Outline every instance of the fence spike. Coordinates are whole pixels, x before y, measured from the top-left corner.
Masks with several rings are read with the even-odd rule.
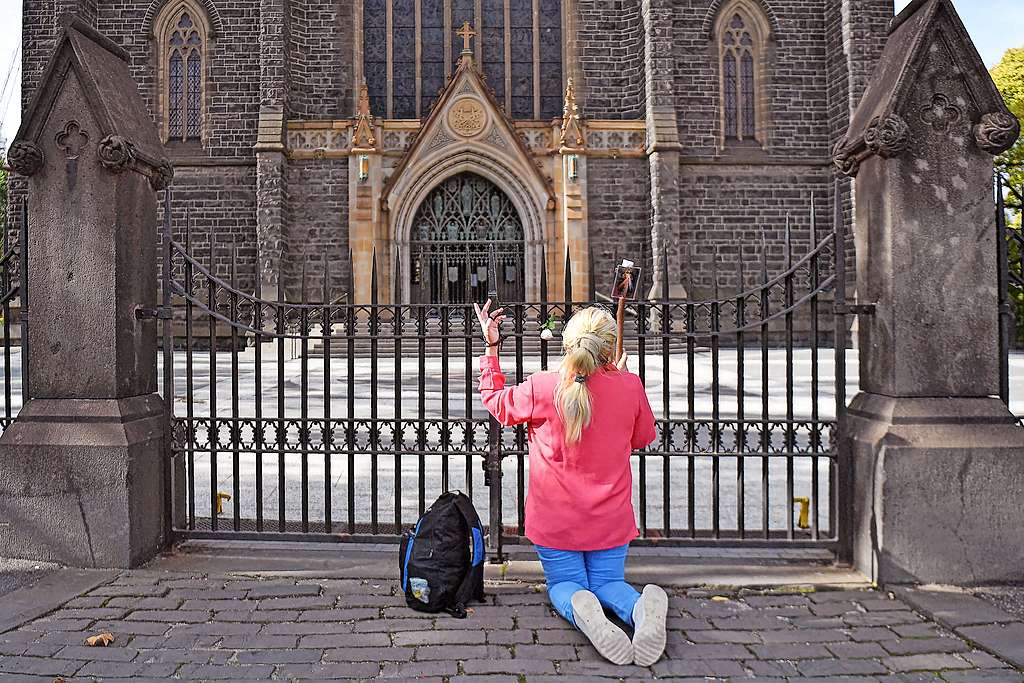
[[[495,252],[493,244],[488,245],[488,296],[493,303],[497,303],[497,266]],[[447,269],[447,261],[445,261],[446,271]],[[447,271],[444,278],[447,278]]]
[[[761,225],[761,260],[762,282],[763,284],[767,284],[768,280],[768,268],[767,247],[764,227]]]
[[[371,305],[376,306],[378,302],[378,267],[376,245],[374,244],[371,251]]]
[[[595,263],[593,247],[592,245],[588,245],[588,255],[589,259],[588,274],[589,300],[596,301]]]
[[[564,289],[566,309],[566,318],[570,317],[572,313],[573,303],[572,270],[571,257],[567,248],[565,254],[564,283]]]
[[[185,241],[186,251],[190,257],[192,255],[191,249],[192,243],[192,229],[190,211],[189,207],[186,204],[185,211]]]
[[[210,272],[213,276],[217,275],[215,255],[216,253],[216,234],[212,224],[209,231],[209,239],[210,259],[209,268]]]
[[[541,259],[540,282],[540,291],[541,303],[547,304],[548,300],[548,283],[547,270],[546,249],[541,246]]]
[[[784,243],[785,255],[785,269],[788,271],[792,266],[792,246],[791,223],[791,214],[787,212],[786,218]]]
[[[229,270],[230,276],[230,282],[232,289],[238,291],[237,272],[237,265],[238,251],[236,239],[233,236],[231,246],[231,261]]]
[[[744,291],[744,269],[743,264],[742,245],[737,243],[737,257],[736,261],[737,267],[737,295],[740,296]]]
[[[348,250],[348,270],[346,278],[347,280],[348,299],[349,299],[348,303],[354,303],[354,253],[350,246]]]
[[[330,292],[331,291],[330,284],[330,261],[326,249],[323,253],[323,302],[325,305],[329,305],[331,301]]]
[[[812,191],[810,197],[811,204],[810,209],[810,225],[809,230],[810,242],[808,252],[812,251],[815,249],[817,242],[816,238],[817,230],[816,201],[816,196],[814,191]]]
[[[719,284],[717,264],[719,253],[719,248],[718,244],[715,244],[712,257],[713,300],[717,300],[719,297]]]
[[[392,300],[395,305],[400,305],[402,302],[403,284],[402,275],[402,256],[400,248],[396,248],[395,255],[394,283],[393,285]]]
[[[692,232],[688,232],[687,241],[685,245],[686,263],[686,269],[685,273],[688,298],[693,299],[694,295],[693,289],[694,281],[693,275],[694,263],[696,256],[695,246],[693,240]]]

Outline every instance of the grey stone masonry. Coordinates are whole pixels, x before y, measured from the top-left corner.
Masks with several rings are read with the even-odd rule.
[[[0,555],[48,560],[76,566],[129,567],[150,559],[164,541],[164,467],[166,408],[156,392],[156,192],[171,183],[173,171],[131,76],[126,53],[87,24],[65,16],[62,35],[7,158],[14,172],[27,179],[29,208],[28,281],[32,314],[28,323],[29,400],[0,441]]]
[[[836,147],[835,162],[841,171],[856,178],[857,291],[859,299],[875,304],[874,314],[859,318],[860,392],[852,401],[840,449],[853,463],[854,557],[857,568],[879,582],[978,584],[1024,580],[1024,547],[1016,541],[1024,524],[1024,431],[997,397],[999,369],[995,233],[978,228],[989,225],[994,208],[991,189],[992,156],[1010,148],[1021,128],[1004,104],[950,0],[914,2],[895,20],[881,60],[844,140]]]
[[[667,655],[652,667],[614,666],[602,660],[579,632],[551,610],[542,586],[512,581],[487,581],[485,603],[475,605],[465,621],[408,610],[394,580],[301,578],[138,570],[122,573],[46,615],[0,634],[0,681],[31,681],[63,676],[66,683],[120,679],[347,680],[507,681],[516,683],[552,680],[603,681],[703,678],[739,680],[817,679],[892,681],[1024,681],[1024,675],[1000,657],[929,621],[904,601],[876,591],[788,592],[677,590],[670,594]],[[116,640],[106,648],[84,646],[84,638],[104,630]],[[872,642],[858,642],[855,635],[868,617],[879,634]],[[900,636],[897,630],[907,625],[930,627],[929,636]]]

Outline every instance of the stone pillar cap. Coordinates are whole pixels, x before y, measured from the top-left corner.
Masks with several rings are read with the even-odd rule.
[[[10,149],[8,158],[13,171],[30,177],[41,168],[44,162],[42,148],[38,143],[53,105],[69,73],[73,73],[80,83],[88,107],[100,130],[99,157],[105,168],[117,173],[130,169],[148,176],[155,189],[166,187],[173,177],[173,168],[165,156],[158,134],[129,69],[128,53],[83,21],[72,15],[62,15],[63,30],[33,98],[24,114],[21,126]]]
[[[847,134],[835,147],[832,160],[842,173],[855,177],[862,161],[873,155],[889,158],[898,156],[910,146],[910,131],[905,117],[922,106],[909,100],[917,79],[930,77],[925,68],[928,53],[940,40],[948,49],[959,76],[981,114],[980,120],[972,122],[975,141],[980,148],[994,155],[1011,148],[1020,134],[1020,124],[1008,109],[950,0],[914,0],[890,23],[890,35],[870,84],[853,116]]]

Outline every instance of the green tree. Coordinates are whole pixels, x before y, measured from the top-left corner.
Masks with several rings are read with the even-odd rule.
[[[1014,231],[1007,240],[1011,284],[1009,293],[1013,305],[1016,321],[1016,341],[1018,345],[1024,344],[1024,290],[1012,283],[1024,281],[1024,235],[1021,231],[1024,212],[1024,140],[1019,140],[1012,148],[998,157],[995,162],[1003,187],[1005,197],[1007,226]],[[1012,114],[1024,122],[1024,48],[1015,48],[1007,51],[998,65],[992,68],[990,73]]]

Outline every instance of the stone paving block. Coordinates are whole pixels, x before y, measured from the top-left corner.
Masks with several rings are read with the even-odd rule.
[[[797,617],[789,620],[791,624],[795,628],[806,629],[845,629],[849,627],[841,617],[822,617],[813,616],[809,617]]]
[[[240,664],[290,664],[313,663],[319,662],[323,655],[323,651],[312,649],[247,649],[237,652],[236,661]]]
[[[808,593],[807,596],[811,602],[818,603],[824,603],[838,601],[853,601],[863,599],[870,599],[877,597],[878,593],[870,590],[822,590]]]
[[[391,639],[386,632],[372,633],[304,635],[300,638],[297,647],[302,648],[323,649],[345,647],[382,647],[391,645]]]
[[[931,591],[898,587],[895,591],[898,596],[915,608],[944,625],[951,627],[971,625],[1013,622],[1016,618],[980,598],[964,593],[948,591]]]
[[[190,611],[193,610],[207,610],[222,611],[226,610],[239,611],[249,611],[257,609],[258,601],[243,599],[214,599],[210,600],[200,599],[189,599],[183,601],[178,609]],[[140,605],[138,609],[174,609],[167,607],[149,607]],[[165,598],[162,600],[177,600],[172,598]]]
[[[554,630],[550,629],[546,630],[537,631],[537,644],[587,644],[589,641],[586,636],[576,629],[566,630]],[[533,631],[520,629],[514,631],[505,633],[524,633],[532,635]],[[502,631],[491,631],[490,635],[503,633]]]
[[[92,608],[103,607],[108,600],[127,600],[124,598],[118,598],[112,599],[105,596],[82,596],[73,599],[64,604],[63,608]],[[118,607],[123,605],[111,604],[110,606]]]
[[[1019,683],[1024,682],[1024,672],[1007,669],[986,669],[972,671],[968,670],[958,671],[948,671],[943,673],[943,679],[949,683]]]
[[[674,643],[670,642],[666,648],[667,655],[674,659],[749,659],[752,653],[745,646],[729,644],[708,644]]]
[[[392,595],[396,590],[400,591],[397,584],[367,580],[325,580],[317,582],[323,594],[341,595],[348,594],[355,594],[367,596],[380,595]],[[306,587],[313,584],[304,584],[300,583],[299,586]]]
[[[458,631],[438,630],[436,631],[409,631],[394,633],[393,638],[395,646],[408,646],[442,644],[458,645],[463,644],[484,644],[489,634],[484,631]],[[346,645],[348,640],[346,637]]]
[[[442,616],[438,620],[438,626],[451,629],[511,629],[516,627],[512,616],[500,617],[495,616],[481,617],[471,616],[464,619],[455,619]],[[543,619],[540,617],[522,617],[522,619]],[[551,617],[546,619],[551,622]]]
[[[1024,669],[1024,622],[1002,624],[994,624],[979,626],[973,626],[956,629],[958,633],[995,654],[1016,667]]]
[[[417,662],[386,662],[380,673],[381,678],[417,679],[428,676],[452,676],[458,674],[458,667],[456,661],[437,661]],[[496,670],[486,671],[483,673],[501,672],[500,668]]]
[[[616,665],[601,659],[574,662],[570,661],[560,663],[558,668],[560,673],[566,675],[581,675],[594,677],[599,676],[610,676],[614,677],[633,676],[649,678],[651,673],[649,669],[631,664],[623,665]],[[533,681],[534,675],[528,675],[526,680]]]
[[[1006,663],[987,652],[976,650],[977,651],[965,652],[961,656],[978,668],[1003,668],[1008,667]]]
[[[826,648],[838,658],[842,659],[851,658],[879,658],[889,656],[889,653],[878,642],[849,642],[847,643],[831,643],[826,645]]]
[[[371,607],[375,608],[390,607],[402,607],[407,608],[406,602],[404,596],[350,595],[340,595],[335,598],[335,603],[336,607]]]
[[[208,664],[225,664],[235,654],[228,650],[198,649],[165,648],[152,650],[141,650],[136,661],[142,663]]]
[[[89,635],[96,635],[92,632],[100,632],[107,631],[111,633],[116,637],[123,634],[130,635],[162,635],[167,633],[174,625],[164,622],[134,621],[100,621],[91,626]]]
[[[206,589],[198,588],[190,588],[174,589],[167,592],[166,597],[184,600],[191,599],[226,600],[243,599],[247,598],[247,591],[241,590],[227,590],[216,587]]]
[[[898,610],[888,611],[864,613],[847,613],[841,617],[845,623],[851,626],[892,626],[904,624],[920,623],[922,619],[919,615],[908,610],[899,611]]]
[[[60,659],[113,661],[128,662],[138,657],[139,651],[133,648],[112,645],[104,647],[91,647],[83,645],[67,646],[56,652],[53,656]]]
[[[819,603],[812,603],[809,608],[810,612],[816,616],[823,617],[828,617],[837,616],[853,612],[859,612],[860,609],[856,603],[852,601],[842,600]]]
[[[687,633],[687,638],[691,641],[698,644],[707,643],[756,644],[761,642],[760,635],[755,631],[747,631],[715,630],[697,630]]]
[[[209,611],[195,610],[169,610],[165,611],[159,610],[140,610],[129,613],[126,618],[130,620],[175,623],[205,623],[210,617]]]
[[[304,597],[272,598],[260,599],[257,603],[257,610],[295,610],[326,609],[334,607],[335,600],[329,596],[306,596]]]
[[[351,623],[313,622],[293,623],[287,622],[277,623],[267,623],[262,625],[261,633],[268,635],[306,635],[315,634],[319,635],[340,634],[347,634],[352,632],[355,627]]]
[[[743,662],[743,667],[755,677],[762,678],[787,678],[801,676],[796,666],[795,662],[787,661],[775,661],[749,660]]]
[[[327,662],[383,662],[392,661],[397,662],[412,661],[416,649],[409,647],[345,647],[325,650],[323,659]]]
[[[79,660],[63,660],[57,659],[15,656],[0,659],[0,672],[14,674],[39,675],[54,677],[59,676],[72,676],[86,663]]]
[[[56,631],[44,633],[32,632],[37,637],[34,643],[44,645],[58,645],[62,646],[83,644],[86,638],[96,634],[91,631]]]
[[[261,631],[262,625],[257,623],[199,623],[197,624],[183,624],[175,625],[167,632],[166,636],[214,636],[219,638],[229,635],[251,635]]]
[[[799,679],[799,683],[877,683],[880,679],[876,677],[866,676],[814,676]]]
[[[425,645],[415,648],[415,660],[420,661],[443,660],[462,660],[485,659],[503,660],[512,658],[512,653],[509,647],[496,645]],[[575,660],[575,651],[571,657]]]
[[[734,677],[745,678],[746,672],[741,663],[734,660],[698,660],[676,659],[663,659],[652,666],[652,670],[660,678],[674,676],[728,678]]]
[[[215,611],[212,618],[212,621],[263,623],[292,622],[297,620],[300,612],[292,610],[269,610],[258,612],[250,610],[229,610]]]
[[[170,589],[166,586],[158,585],[152,585],[137,584],[133,585],[107,585],[96,588],[86,594],[88,596],[131,597],[163,597],[167,595]]]
[[[425,630],[429,629],[434,622],[430,620],[411,618],[405,619],[391,619],[363,620],[353,622],[353,630],[358,633],[387,632],[391,632]],[[508,629],[513,625],[510,617]],[[466,621],[464,620],[451,620],[454,621]],[[447,621],[446,628],[449,628]]]
[[[867,598],[857,601],[863,608],[869,612],[886,611],[892,611],[894,610],[903,611],[907,610],[907,606],[903,602],[887,597],[877,596],[879,597]]]
[[[178,677],[187,680],[224,680],[228,679],[251,680],[269,679],[274,671],[274,666],[261,664],[243,666],[231,664],[213,664],[199,665],[185,664],[178,671]]]
[[[811,644],[800,644],[787,643],[783,644],[755,645],[748,646],[757,658],[764,660],[793,660],[823,658],[829,658],[833,656],[823,645]]]
[[[669,615],[666,620],[666,625],[669,630],[683,630],[687,631],[700,630],[708,630],[714,628],[710,622],[706,620],[690,616],[673,616]]]
[[[954,653],[966,651],[970,649],[962,640],[950,637],[942,637],[938,638],[909,638],[884,642],[884,647],[891,655],[903,655],[937,653]]]
[[[220,640],[219,647],[227,649],[259,649],[266,648],[273,649],[296,648],[299,639],[299,635],[279,636],[256,634],[244,634],[240,635],[227,635]]]
[[[92,619],[61,619],[44,618],[35,621],[25,626],[26,630],[51,632],[58,631],[79,631],[89,627],[95,621]]]
[[[450,679],[451,683],[519,683],[520,680],[518,676],[509,674],[486,674],[477,676],[461,675],[455,676]],[[563,680],[560,676],[553,680]],[[534,680],[531,676],[531,681]]]
[[[843,659],[825,659],[805,660],[797,663],[797,668],[803,676],[839,676],[885,674],[889,670],[877,660],[865,659],[841,658]]]
[[[925,638],[938,637],[943,634],[937,626],[931,623],[916,623],[912,624],[895,625],[890,628],[900,636],[907,638]]]
[[[841,642],[850,640],[850,636],[845,631],[837,629],[790,629],[786,630],[770,630],[760,633],[763,642],[767,644],[776,643],[808,643]]]
[[[486,638],[487,644],[508,645],[530,644],[534,642],[534,632],[529,630],[499,630],[497,631],[488,631]],[[568,639],[562,640],[553,639],[547,634],[564,634],[571,635],[571,632],[563,631],[545,631],[545,637],[539,644],[558,644],[562,642],[568,642],[572,643],[577,641]],[[583,637],[581,633],[579,637]]]
[[[897,634],[888,628],[882,627],[858,627],[849,629],[849,633],[852,640],[860,642],[871,641],[890,641],[899,639]]]
[[[230,589],[248,590],[247,598],[252,599],[296,597],[319,596],[322,591],[321,586],[312,584],[301,585],[276,583],[256,582],[247,584],[242,582],[234,582],[225,586]]]
[[[555,666],[552,661],[543,659],[527,659],[517,658],[507,660],[489,660],[477,659],[464,661],[462,667],[465,674],[509,673],[516,674],[543,674],[556,672]]]
[[[93,661],[87,663],[76,672],[78,676],[93,676],[101,678],[120,677],[128,678],[141,677],[162,677],[166,679],[174,675],[178,668],[178,664],[146,664],[126,662]]]
[[[743,602],[753,607],[779,607],[802,606],[811,605],[811,600],[807,595],[795,593],[788,594],[752,595],[742,597]]]
[[[103,598],[106,602],[105,606],[115,608],[126,608],[136,610],[169,610],[183,608],[183,599],[163,597],[147,597],[143,598],[131,597],[117,597],[113,598]],[[184,607],[186,609],[193,609],[189,607]]]
[[[971,664],[958,656],[950,654],[920,654],[904,656],[891,657],[881,660],[884,664],[894,671],[898,672],[921,671],[936,671],[948,669],[958,669],[971,668]]]
[[[578,659],[576,648],[571,644],[524,644],[515,646],[515,654],[516,658],[531,659],[548,659],[558,661],[574,661]]]
[[[731,630],[769,630],[790,628],[790,623],[781,617],[767,615],[760,612],[741,616],[711,618],[711,623],[716,629]]]
[[[343,609],[329,609],[304,611],[299,614],[298,622],[314,621],[339,622],[379,618],[380,614],[380,610],[373,608],[347,608]],[[432,618],[436,617],[436,615],[424,614],[425,617]]]
[[[894,673],[876,677],[876,680],[880,683],[937,683],[943,680],[939,674],[930,672],[902,672],[900,673]]]

